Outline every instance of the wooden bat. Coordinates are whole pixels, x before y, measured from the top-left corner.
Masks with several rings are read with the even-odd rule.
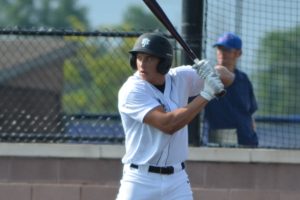
[[[200,60],[196,55],[194,52],[183,39],[179,33],[177,31],[174,26],[165,13],[161,7],[156,1],[157,0],[143,0],[144,2],[147,6],[157,18],[166,28],[180,45],[181,45],[189,57],[191,59],[192,59],[195,64],[197,64],[201,61]],[[219,97],[225,95],[226,91],[224,90],[221,91],[221,92],[216,95]]]

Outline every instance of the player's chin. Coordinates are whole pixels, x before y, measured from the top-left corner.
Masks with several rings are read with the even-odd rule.
[[[143,72],[139,72],[139,76],[142,78],[140,79],[147,80],[147,76],[148,78],[147,73]]]

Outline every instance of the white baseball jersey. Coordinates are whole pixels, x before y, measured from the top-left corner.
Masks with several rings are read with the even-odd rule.
[[[134,163],[140,165],[147,164],[145,165],[167,166],[183,162],[187,159],[188,149],[188,131],[186,126],[172,135],[167,134],[154,127],[144,123],[143,120],[146,114],[151,110],[160,105],[168,112],[187,105],[189,97],[198,95],[203,86],[204,82],[190,66],[182,66],[180,67],[172,68],[165,76],[165,89],[163,93],[150,83],[140,78],[137,72],[128,78],[121,88],[118,95],[118,106],[125,134],[125,144],[126,152],[122,160],[123,164]]]

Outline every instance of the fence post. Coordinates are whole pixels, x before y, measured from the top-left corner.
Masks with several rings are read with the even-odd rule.
[[[203,0],[182,0],[182,37],[188,44],[199,58],[201,58],[202,42],[202,38],[203,16]],[[189,144],[192,146],[200,146],[200,115],[198,114],[188,126],[189,134]],[[193,64],[192,60],[182,51],[182,64]],[[190,101],[193,99],[191,97]]]

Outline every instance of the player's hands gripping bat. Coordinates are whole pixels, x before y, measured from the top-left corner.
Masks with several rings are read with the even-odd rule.
[[[194,64],[193,67],[197,72],[199,76],[203,79],[204,79],[204,88],[201,92],[200,95],[209,101],[217,96],[220,92],[224,90],[224,86],[221,81],[219,77],[218,73],[215,69],[214,66],[211,65],[208,60],[201,60],[198,64]]]
[[[187,54],[193,61],[195,64],[200,66],[202,61],[199,60],[193,51],[187,44],[179,34],[173,25],[160,6],[156,1],[157,0],[143,0],[144,2],[152,12],[167,29],[176,40],[183,48]],[[223,87],[222,91],[220,91],[215,95],[219,97],[224,95],[226,92]]]

